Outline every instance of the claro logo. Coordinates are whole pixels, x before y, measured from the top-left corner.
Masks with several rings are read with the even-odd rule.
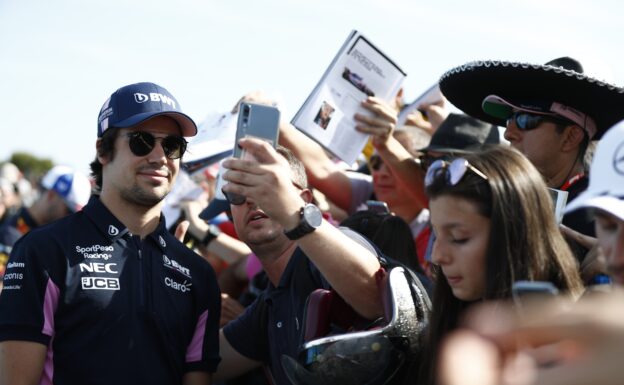
[[[184,281],[183,283],[179,283],[168,277],[166,277],[164,281],[166,285],[170,287],[175,290],[179,291],[183,293],[190,292],[191,290],[192,283],[185,280]]]

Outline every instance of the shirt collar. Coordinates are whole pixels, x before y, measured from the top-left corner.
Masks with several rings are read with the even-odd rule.
[[[129,234],[129,231],[125,225],[119,221],[101,201],[98,196],[94,195],[90,198],[88,203],[83,209],[83,211],[100,231],[113,242]],[[151,238],[158,247],[164,251],[166,249],[170,234],[166,229],[165,222],[161,213],[161,216],[157,228],[145,238]]]

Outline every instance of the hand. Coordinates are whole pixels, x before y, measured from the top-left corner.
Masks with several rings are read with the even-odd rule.
[[[388,139],[392,134],[395,128],[397,121],[397,111],[384,101],[375,97],[368,97],[361,105],[367,110],[373,113],[373,116],[367,116],[362,114],[356,113],[354,118],[358,123],[355,128],[362,133],[370,134],[372,138],[372,142],[375,147],[384,146]]]
[[[570,303],[560,298],[531,304],[525,308],[522,314],[514,312],[512,308],[498,303],[478,307],[468,315],[466,325],[468,329],[455,332],[445,341],[440,358],[440,377],[446,385],[479,383],[483,384],[570,385],[590,384],[607,385],[620,383],[624,369],[619,361],[624,351],[624,296],[620,291],[582,299],[577,303]],[[470,374],[470,380],[456,373]],[[470,372],[462,372],[462,368],[469,368]]]
[[[244,138],[239,141],[239,145],[254,159],[241,159],[231,158],[225,161],[222,165],[229,170],[224,175],[224,180],[229,182],[223,187],[223,191],[242,195],[255,204],[268,216],[279,223],[286,229],[294,228],[299,222],[299,210],[305,203],[300,191],[293,185],[291,169],[286,159],[282,156],[267,142],[256,138]],[[303,190],[310,194],[309,190]]]
[[[180,241],[180,242],[184,242],[184,240],[185,236],[190,224],[188,220],[185,220],[180,222],[176,228],[174,237]]]
[[[208,224],[198,216],[201,212],[206,206],[206,201],[203,197],[199,199],[191,201],[192,200],[187,200],[180,202],[180,206],[184,213],[186,219],[189,223],[188,232],[196,238],[201,240],[205,235],[208,230]]]
[[[426,104],[420,105],[416,111],[408,116],[405,125],[415,126],[420,128],[431,134],[435,132],[444,120],[448,117],[449,113],[445,106],[445,101],[444,99],[440,101],[432,104]],[[427,116],[426,119],[419,110],[424,111]]]
[[[576,242],[586,249],[588,249],[588,251],[581,263],[580,269],[582,278],[584,282],[589,282],[594,277],[599,274],[607,274],[607,263],[603,253],[599,246],[597,238],[582,234],[560,223],[560,229],[565,238],[568,238]]]

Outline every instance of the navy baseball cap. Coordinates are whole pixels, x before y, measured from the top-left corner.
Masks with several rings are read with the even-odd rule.
[[[143,82],[125,86],[115,91],[101,108],[98,119],[98,137],[102,137],[105,131],[111,128],[126,128],[134,126],[146,120],[159,115],[171,116],[179,125],[183,136],[188,137],[194,136],[197,132],[197,127],[194,121],[187,115],[183,113],[177,100],[165,88],[153,83]]]

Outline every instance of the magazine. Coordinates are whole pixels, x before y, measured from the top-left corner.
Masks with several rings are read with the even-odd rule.
[[[409,104],[402,109],[398,117],[397,122],[397,127],[402,127],[407,119],[408,115],[412,113],[416,109],[425,104],[433,104],[437,103],[441,101],[443,97],[440,88],[437,82],[421,95]]]
[[[399,90],[406,75],[398,66],[361,34],[353,30],[318,83],[294,117],[291,123],[301,131],[319,143],[332,154],[349,164],[353,164],[366,144],[369,136],[355,130],[354,113],[372,115],[360,105],[369,95],[388,101],[392,100]]]
[[[184,155],[182,166],[184,170],[192,174],[202,171],[206,167],[215,163],[224,158],[232,155],[237,125],[238,114],[226,113],[219,113],[217,114],[209,114],[207,118],[198,126],[198,131],[197,135],[190,139],[188,144],[187,151]]]
[[[564,210],[567,203],[568,193],[569,192],[561,190],[550,188],[548,188],[550,194],[553,202],[555,218],[557,222],[557,224],[561,224],[562,219],[564,214]]]

